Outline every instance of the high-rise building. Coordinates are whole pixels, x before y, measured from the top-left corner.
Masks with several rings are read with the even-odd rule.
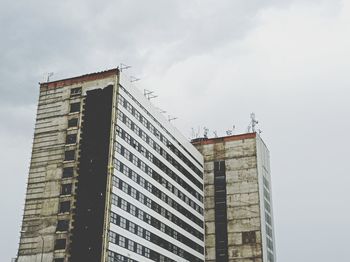
[[[184,261],[197,262],[204,262],[204,244],[203,157],[151,104],[118,69],[116,69],[40,84],[40,93],[39,100],[20,241],[17,262],[84,262],[155,261],[178,262]]]
[[[204,157],[204,173],[205,211],[205,262],[244,262],[248,261],[261,262],[276,262],[274,240],[273,217],[271,198],[271,181],[269,161],[269,151],[259,135],[255,133],[243,134],[209,139],[207,138],[196,139],[192,142]]]

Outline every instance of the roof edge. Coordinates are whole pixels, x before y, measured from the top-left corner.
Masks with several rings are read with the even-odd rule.
[[[119,73],[119,69],[118,67],[116,68],[110,69],[103,71],[92,73],[74,77],[57,80],[49,82],[39,83],[40,84],[40,88],[56,88],[74,84],[92,81],[105,78],[114,75],[118,75]]]
[[[254,133],[247,133],[236,135],[222,137],[214,138],[204,138],[197,140],[193,140],[190,142],[194,145],[205,145],[219,143],[233,141],[239,140],[256,138],[257,135],[254,131]]]

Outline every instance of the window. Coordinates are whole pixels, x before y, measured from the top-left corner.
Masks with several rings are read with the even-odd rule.
[[[135,245],[134,241],[133,241],[129,239],[128,242],[128,249],[132,251],[134,251],[134,245]]]
[[[69,225],[69,220],[58,220],[57,226],[56,228],[56,232],[59,231],[68,231]]]
[[[126,226],[126,219],[122,217],[120,217],[120,227],[124,228],[125,230]]]
[[[79,126],[78,125],[78,118],[72,118],[74,119],[69,119],[68,122],[68,128],[75,127]]]
[[[243,232],[242,235],[242,243],[245,244],[252,244],[256,243],[256,236],[255,231],[251,231],[249,232]]]
[[[117,237],[116,233],[115,233],[111,231],[109,231],[109,241],[113,243],[116,243],[116,237]]]
[[[142,220],[143,220],[144,214],[144,212],[143,211],[139,209],[138,212],[138,218]]]
[[[77,96],[81,95],[82,89],[81,87],[76,87],[78,88],[72,88],[70,94],[71,98],[73,96]]]
[[[121,209],[125,210],[126,212],[127,210],[127,202],[126,201],[122,199],[121,202]]]
[[[55,246],[55,250],[58,250],[65,249],[66,245],[66,239],[56,239]]]
[[[150,233],[151,232],[147,231],[145,233],[145,239],[149,241],[150,239]]]
[[[129,226],[128,230],[133,233],[135,233],[135,224],[134,223],[129,221]]]
[[[60,202],[59,209],[59,213],[63,213],[71,211],[70,210],[70,201],[62,201],[64,202]]]
[[[136,207],[132,205],[131,204],[129,213],[134,216],[136,216]]]
[[[77,103],[71,103],[70,106],[70,113],[79,112],[80,110],[80,102],[75,102]]]
[[[65,155],[64,160],[66,161],[70,161],[75,159],[75,151],[73,150],[67,150],[69,151],[65,151]]]
[[[119,236],[119,246],[124,247],[125,247],[125,238],[123,236]]]
[[[140,244],[136,244],[136,253],[141,254],[142,254],[142,246]]]
[[[148,258],[150,257],[150,250],[148,248],[144,248],[144,256]]]
[[[131,189],[130,195],[134,198],[136,199],[137,193],[136,189],[132,188]]]
[[[137,235],[141,237],[143,237],[143,228],[142,228],[139,226],[138,225]]]
[[[73,175],[73,167],[65,167],[64,169],[63,167],[62,178],[66,178],[74,176]]]
[[[68,134],[66,137],[66,144],[74,144],[76,143],[77,135],[75,134]]]
[[[72,190],[72,184],[63,184],[61,188],[61,195],[67,195],[71,194]]]

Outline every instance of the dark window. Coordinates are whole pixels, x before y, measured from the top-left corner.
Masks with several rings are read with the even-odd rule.
[[[74,176],[73,175],[73,167],[66,167],[64,168],[63,169],[62,178],[66,178]]]
[[[70,134],[66,136],[66,144],[72,144],[76,143],[76,141],[77,135],[75,134]]]
[[[70,113],[77,112],[81,111],[80,110],[80,102],[75,102],[77,103],[71,103],[70,106]]]
[[[249,232],[243,232],[242,235],[242,240],[243,244],[247,244],[256,243],[256,236],[255,231],[251,231]]]
[[[55,250],[65,249],[66,245],[66,239],[56,239],[55,246]]]
[[[215,192],[214,190],[215,196],[215,220],[216,242],[216,255],[217,261],[228,261],[228,249],[227,226],[227,215],[226,192],[226,180],[225,165],[225,161],[214,161],[214,184]]]
[[[69,220],[58,220],[56,231],[68,231],[69,225]]]
[[[70,201],[63,201],[65,202],[60,202],[59,211],[59,213],[63,213],[71,211],[70,210]]]
[[[77,96],[81,95],[82,89],[81,87],[76,87],[78,88],[72,88],[70,94],[71,98],[73,96]]]
[[[61,195],[66,195],[71,194],[72,190],[72,184],[63,184],[61,188]]]
[[[68,128],[73,127],[79,126],[78,125],[78,118],[72,118],[74,119],[69,119],[68,122]]]
[[[70,151],[65,151],[65,156],[64,160],[67,161],[76,159],[75,158],[75,151],[73,150],[68,150]]]
[[[64,258],[56,258],[55,257],[54,262],[64,262]]]

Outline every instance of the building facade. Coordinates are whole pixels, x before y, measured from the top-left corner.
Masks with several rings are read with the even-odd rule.
[[[276,262],[275,251],[271,186],[271,180],[269,160],[269,151],[259,135],[255,133],[244,134],[210,139],[204,138],[191,141],[202,154],[204,159],[205,227],[205,262]]]
[[[17,262],[77,262],[162,261],[171,262],[192,261],[197,262],[204,261],[204,228],[203,157],[151,104],[117,68],[107,71],[40,84],[40,92],[30,168],[19,248],[17,258]]]

